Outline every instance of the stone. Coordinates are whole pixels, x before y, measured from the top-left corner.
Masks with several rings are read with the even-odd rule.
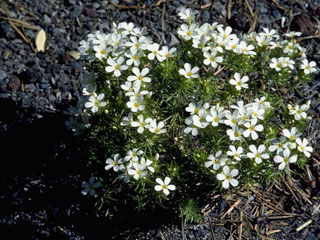
[[[14,75],[10,80],[8,85],[13,91],[17,91],[20,87],[21,86],[21,82],[19,78],[18,77]]]

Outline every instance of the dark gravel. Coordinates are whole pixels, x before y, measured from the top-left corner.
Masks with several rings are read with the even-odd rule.
[[[0,195],[0,232],[12,239],[100,239],[102,235],[107,239],[181,239],[181,227],[175,223],[170,222],[170,217],[158,214],[157,225],[145,216],[140,216],[141,222],[128,216],[116,216],[112,222],[98,215],[93,211],[93,201],[81,195],[81,182],[88,179],[91,173],[81,160],[81,146],[74,145],[74,138],[64,125],[66,118],[63,112],[79,99],[82,79],[87,72],[80,61],[76,60],[67,53],[77,50],[79,42],[88,34],[97,30],[108,31],[113,21],[118,22],[125,21],[148,27],[150,34],[156,41],[168,44],[172,41],[177,27],[181,22],[176,16],[180,7],[190,7],[197,10],[197,19],[202,22],[216,21],[232,26],[237,31],[248,31],[252,20],[244,1],[232,1],[231,18],[228,20],[227,0],[213,1],[215,5],[209,5],[212,1],[175,0],[165,1],[157,6],[153,5],[162,1],[150,0],[112,0],[113,3],[133,7],[139,4],[146,9],[127,8],[123,9],[113,6],[106,0],[97,1],[85,0],[6,0],[10,17],[26,21],[35,26],[44,29],[47,35],[46,51],[37,53],[33,42],[37,31],[26,28],[22,31],[31,42],[27,44],[5,19],[0,19],[0,108],[3,112],[0,116],[0,147],[3,163],[0,169],[1,182]],[[279,6],[268,0],[260,0],[257,5],[249,0],[252,10],[258,12],[259,16],[256,27],[257,32],[266,27],[278,29],[282,33],[288,29],[302,32],[304,37],[316,34],[320,11],[320,2],[316,0],[298,1],[279,0]],[[287,223],[282,232],[271,235],[273,239],[320,239],[318,212],[313,217],[313,226],[297,233],[296,228],[308,220],[313,208],[306,211],[301,210],[301,216],[283,222]],[[315,152],[320,152],[320,78],[318,73],[311,86],[303,90],[304,96],[300,96],[300,101],[311,100],[311,112],[313,117],[307,133],[311,137]],[[207,216],[202,224],[187,226],[185,231],[187,239],[213,239],[226,239],[230,238],[230,226],[215,226],[211,230]],[[318,37],[302,41],[308,52],[308,57],[320,64],[320,42]],[[217,199],[211,203],[217,206],[209,215],[210,219],[215,219],[230,206],[222,199]],[[320,193],[313,189],[314,197],[319,201]],[[320,176],[313,170],[318,178],[316,185],[319,190]],[[287,24],[290,13],[292,17],[290,28]],[[286,17],[285,24],[281,27],[281,17]],[[7,11],[2,9],[0,17]],[[302,208],[297,204],[296,209]]]

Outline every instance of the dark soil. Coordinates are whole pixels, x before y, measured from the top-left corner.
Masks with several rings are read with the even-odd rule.
[[[0,148],[2,164],[0,170],[1,187],[0,192],[0,233],[10,239],[183,239],[179,220],[172,216],[177,214],[164,211],[157,212],[152,215],[137,215],[121,212],[110,220],[94,210],[94,200],[81,195],[81,182],[88,179],[94,172],[86,166],[83,152],[86,146],[80,144],[66,128],[64,123],[67,119],[63,112],[70,104],[74,104],[80,96],[80,82],[86,72],[81,62],[71,57],[68,52],[77,50],[78,44],[86,35],[99,29],[107,31],[113,21],[118,22],[122,21],[133,22],[140,26],[146,26],[155,40],[167,44],[174,40],[175,31],[180,22],[177,13],[180,7],[190,7],[197,11],[197,18],[202,23],[216,21],[230,26],[239,32],[247,32],[254,26],[254,31],[261,31],[263,27],[275,28],[281,33],[289,31],[302,31],[301,44],[307,48],[307,57],[320,65],[320,40],[319,33],[320,0],[280,0],[276,1],[262,0],[257,1],[249,0],[204,0],[200,1],[188,0],[136,0],[93,1],[89,0],[1,0],[0,15],[0,117]],[[242,188],[230,201],[221,195],[214,196],[203,209],[204,216],[202,224],[190,224],[185,227],[186,239],[272,239],[320,239],[320,214],[319,210],[320,198],[320,76],[318,72],[311,85],[304,89],[301,96],[296,96],[297,101],[303,102],[310,98],[312,119],[306,133],[311,139],[315,152],[305,173],[293,183],[282,189],[274,185],[269,189],[247,191]],[[37,53],[34,49],[34,40],[37,30],[17,24],[25,39],[14,29],[6,17],[25,21],[46,31],[47,35],[46,51]],[[300,231],[295,230],[309,220],[313,221]],[[233,210],[222,219],[223,214],[237,203]]]

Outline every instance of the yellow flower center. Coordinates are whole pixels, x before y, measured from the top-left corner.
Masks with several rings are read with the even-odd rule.
[[[219,159],[214,159],[214,163],[219,163]]]
[[[237,83],[238,86],[241,86],[242,84],[241,80],[240,82],[239,80]]]
[[[210,60],[212,63],[215,59],[215,57],[211,56],[210,59]]]
[[[232,123],[236,123],[237,121],[234,117],[231,121]]]
[[[192,73],[191,72],[187,72],[186,75],[189,77],[191,77]]]
[[[158,133],[160,131],[157,127],[154,131],[156,133]]]
[[[141,45],[139,43],[135,43],[135,47],[137,47],[137,48]]]
[[[139,80],[142,80],[143,77],[140,75],[136,78]]]
[[[117,166],[118,164],[117,160],[116,162],[115,160],[113,163],[113,166]]]
[[[236,131],[234,134],[235,137],[239,137],[239,132]]]
[[[288,163],[289,159],[285,157],[283,158],[283,162]]]
[[[115,65],[114,68],[115,70],[119,70],[120,68],[120,66],[119,65]]]
[[[228,174],[224,177],[228,180],[232,179],[230,178],[232,177]]]
[[[167,185],[163,184],[165,185],[162,185],[162,189],[167,189]]]
[[[137,60],[138,58],[137,54],[136,56],[135,54],[132,58],[134,59],[132,60]]]
[[[254,126],[251,125],[249,128],[250,131],[254,131]]]
[[[282,66],[280,65],[282,64],[278,63],[277,62],[276,67],[280,68]]]
[[[214,122],[218,122],[219,120],[219,118],[215,117],[214,120]]]
[[[155,55],[159,54],[158,53],[155,49],[152,53]]]
[[[146,123],[142,122],[141,121],[140,126],[144,127],[146,125],[144,124]]]
[[[106,52],[103,48],[100,52],[102,55],[106,53]]]
[[[139,103],[135,102],[137,103],[134,103],[134,107],[137,108],[139,107]]]
[[[141,174],[141,170],[137,170],[136,174],[140,175]]]
[[[261,154],[257,153],[256,152],[255,157],[260,157],[260,155]]]
[[[229,37],[228,36],[227,34],[223,34],[223,38],[225,39]]]
[[[191,36],[191,32],[189,31],[187,32],[186,33],[187,36]]]
[[[297,111],[298,114],[301,114],[302,112],[299,108]]]

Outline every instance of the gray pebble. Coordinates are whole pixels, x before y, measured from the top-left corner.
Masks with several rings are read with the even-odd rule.
[[[6,72],[2,70],[0,70],[0,80],[1,82],[5,80],[7,77],[8,76]]]
[[[25,86],[25,90],[28,94],[28,92],[33,93],[36,89],[35,85],[31,83],[32,84],[26,84]]]

